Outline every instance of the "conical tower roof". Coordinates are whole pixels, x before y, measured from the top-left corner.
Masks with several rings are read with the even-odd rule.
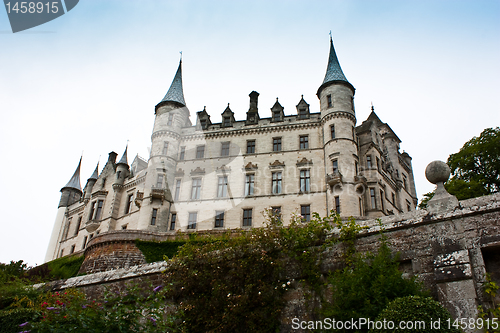
[[[99,162],[98,162],[96,167],[93,173],[89,179],[89,180],[92,179],[97,180],[98,178],[98,172]]]
[[[120,160],[117,164],[124,164],[128,166],[128,162],[127,155],[128,145],[127,145],[125,150]]]
[[[330,83],[336,82],[340,83],[344,83],[348,85],[354,92],[354,87],[349,83],[344,74],[342,70],[334,48],[333,41],[330,36],[330,49],[328,63],[326,72],[324,80],[322,84],[318,90],[318,96],[322,89]]]
[[[161,102],[165,102],[170,101],[179,103],[185,106],[185,102],[183,94],[182,79],[182,60],[180,60],[178,68],[174,78],[170,87],[167,93]]]
[[[80,160],[76,170],[75,171],[73,175],[69,181],[63,188],[63,189],[68,188],[75,189],[81,192],[82,192],[80,181],[80,173],[82,157]]]

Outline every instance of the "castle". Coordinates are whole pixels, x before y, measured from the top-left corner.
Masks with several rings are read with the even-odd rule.
[[[82,190],[80,180],[81,160],[69,182],[63,188],[45,262],[85,249],[88,242],[97,234],[115,230],[143,230],[167,234],[182,231],[216,230],[257,227],[263,224],[265,217],[260,213],[269,208],[271,214],[287,216],[297,212],[306,223],[314,211],[324,216],[333,209],[344,218],[351,216],[361,219],[374,218],[411,211],[416,208],[417,200],[410,155],[399,151],[400,139],[388,125],[380,120],[373,110],[368,118],[356,127],[354,100],[355,89],[343,74],[331,38],[330,51],[325,78],[317,91],[320,107],[319,112],[311,112],[309,104],[302,97],[296,106],[296,114],[285,115],[284,108],[278,101],[271,107],[271,118],[260,118],[257,91],[250,92],[250,104],[245,120],[236,120],[229,106],[223,111],[221,123],[212,123],[206,110],[197,112],[196,125],[192,124],[183,94],[181,61],[172,83],[165,97],[156,106],[151,150],[148,162],[137,156],[129,166],[127,148],[117,163],[118,155],[112,151],[100,174],[98,165]]]

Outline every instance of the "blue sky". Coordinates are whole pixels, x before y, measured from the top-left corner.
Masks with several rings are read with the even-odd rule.
[[[325,75],[331,29],[339,61],[346,76],[356,89],[355,101],[358,125],[369,116],[371,101],[382,121],[387,122],[402,140],[401,148],[412,156],[418,196],[434,189],[424,178],[425,165],[436,159],[444,160],[485,128],[500,125],[500,1],[410,1],[106,1],[82,0],[72,11],[51,22],[20,33],[12,34],[5,10],[0,9],[0,151],[4,159],[0,166],[1,204],[0,262],[23,259],[32,265],[43,261],[55,217],[61,188],[70,179],[83,150],[82,186],[91,174],[100,156],[101,168],[112,149],[121,155],[129,139],[129,161],[136,154],[147,158],[154,118],[154,107],[166,93],[178,66],[179,51],[183,51],[183,78],[185,98],[192,115],[206,107],[214,122],[220,121],[220,116],[229,102],[238,119],[243,119],[248,107],[248,94],[253,90],[260,92],[259,109],[261,116],[270,116],[270,109],[278,96],[286,114],[293,114],[302,93],[314,113],[320,110],[315,94]]]

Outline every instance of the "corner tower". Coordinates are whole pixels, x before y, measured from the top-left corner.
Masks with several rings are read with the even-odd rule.
[[[83,194],[80,181],[80,171],[82,158],[81,157],[79,163],[73,175],[65,186],[61,190],[61,196],[56,217],[48,247],[45,259],[45,262],[55,259],[57,256],[56,249],[61,237],[63,221],[68,207],[74,203],[79,201]]]
[[[156,231],[166,231],[166,226],[172,201],[171,193],[174,182],[174,176],[177,164],[182,134],[182,128],[192,126],[189,118],[190,114],[184,99],[182,80],[182,60],[180,60],[178,68],[170,87],[164,98],[155,107],[155,119],[153,131],[151,138],[151,150],[148,162],[148,170],[145,183],[144,198],[149,200],[143,200],[144,205],[141,213],[138,228],[141,229]],[[155,220],[154,225],[150,222]]]
[[[364,191],[357,174],[358,164],[358,148],[355,133],[356,120],[354,106],[354,100],[355,88],[346,78],[342,70],[335,51],[332,38],[330,36],[330,49],[328,63],[324,80],[316,93],[320,101],[321,120],[323,129],[323,140],[325,155],[325,163],[327,190],[327,210],[335,209],[343,217],[363,215],[361,195]]]

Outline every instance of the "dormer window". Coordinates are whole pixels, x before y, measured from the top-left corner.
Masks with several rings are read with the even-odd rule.
[[[275,111],[274,113],[273,111],[273,121],[277,122],[281,121],[281,115],[279,111]]]
[[[232,125],[231,122],[231,118],[229,117],[224,117],[223,126],[226,127],[230,127]]]
[[[300,109],[299,110],[299,118],[302,119],[307,119],[307,113],[306,109],[302,108]]]
[[[206,129],[207,127],[207,120],[205,119],[200,119],[200,124],[202,129]]]

